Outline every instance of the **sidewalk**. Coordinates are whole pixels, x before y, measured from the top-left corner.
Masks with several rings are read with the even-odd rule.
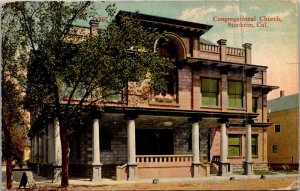
[[[210,182],[211,183],[215,181],[217,182],[224,181],[230,181],[230,178],[233,177],[237,180],[257,180],[261,179],[261,175],[238,175],[234,174],[230,176],[219,176],[213,175],[209,177],[189,178],[164,178],[158,179],[159,183],[182,183],[195,182],[206,183]],[[118,181],[110,179],[103,179],[100,181],[96,181],[92,182],[87,178],[84,179],[80,178],[69,178],[69,186],[81,187],[81,186],[85,187],[92,186],[90,187],[101,186],[123,185],[138,184],[153,184],[153,179],[140,179],[127,181],[127,180]],[[47,179],[36,174],[32,173],[38,188],[51,187],[60,187],[60,182],[52,183],[52,180]],[[13,187],[14,189],[18,188],[22,175],[24,171],[13,171]],[[277,173],[273,175],[264,175],[267,179],[278,178],[299,177],[299,174],[289,174]],[[2,168],[2,190],[5,190],[6,174],[5,169]]]
[[[140,179],[127,181],[127,180],[118,181],[110,179],[103,179],[100,181],[95,181],[93,182],[89,180],[91,179],[69,178],[69,186],[101,186],[118,185],[139,184],[148,183],[152,184],[154,179]],[[261,179],[261,175],[238,175],[234,174],[230,176],[219,176],[213,175],[209,177],[189,178],[163,178],[159,179],[159,183],[182,182],[202,182],[225,181],[229,181],[232,176],[236,180],[257,179]],[[34,173],[32,173],[38,188],[49,187],[60,187],[60,182],[54,183],[50,180],[43,177],[41,177]],[[21,178],[23,171],[13,171],[13,187],[18,188]],[[265,179],[276,178],[299,177],[299,174],[282,174],[278,173],[274,175],[263,175],[267,178]],[[2,171],[2,175],[6,173]],[[5,178],[4,181],[5,184]],[[2,187],[3,189],[3,184]]]

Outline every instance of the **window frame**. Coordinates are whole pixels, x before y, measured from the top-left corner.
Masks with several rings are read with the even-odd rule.
[[[245,105],[244,97],[245,93],[244,87],[244,83],[243,81],[235,80],[228,80],[227,83],[227,88],[228,86],[227,93],[228,102],[227,104],[229,109],[244,109]],[[241,94],[238,94],[235,90],[235,93],[230,93],[230,84],[232,83],[236,83],[234,84],[240,83],[241,85],[241,92],[242,90]],[[241,105],[242,106],[237,106],[237,103],[236,103],[233,105],[232,106],[230,100],[233,99],[229,97],[232,96],[240,97]],[[233,88],[237,89],[236,86]],[[235,99],[237,99],[236,97]]]
[[[274,132],[276,133],[280,133],[281,131],[281,125],[279,124],[275,124],[274,127]]]
[[[276,144],[272,145],[272,153],[278,153],[278,146],[279,145]]]
[[[252,149],[251,148],[252,152],[252,156],[258,156],[258,135],[252,135],[251,138],[251,147]],[[255,144],[253,144],[253,138],[255,138]],[[254,146],[255,148],[254,150],[253,148]],[[255,153],[254,152],[255,149]]]
[[[252,97],[252,111],[253,113],[257,113],[258,107],[258,97]]]
[[[201,77],[200,80],[200,87],[201,99],[200,101],[201,107],[208,107],[213,108],[220,107],[220,80],[219,78]],[[209,89],[208,91],[204,90],[203,80],[210,80],[215,81],[216,85],[215,91],[212,90],[212,88]],[[206,104],[204,104],[203,101],[204,101],[203,98],[204,98],[203,94],[216,94],[212,98],[216,100],[216,104],[210,104],[212,103]],[[212,82],[210,81],[209,83],[211,84]],[[209,87],[213,87],[211,86]],[[211,102],[210,100],[209,102]]]
[[[241,157],[242,155],[242,135],[240,134],[228,134],[228,157]],[[239,151],[238,155],[231,155],[230,151],[230,147],[237,147],[237,145],[234,145],[230,144],[230,143],[229,139],[231,138],[237,138],[239,139],[239,143],[238,145]]]

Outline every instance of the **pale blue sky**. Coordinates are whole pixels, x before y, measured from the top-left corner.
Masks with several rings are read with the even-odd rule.
[[[241,47],[245,43],[252,43],[252,64],[269,66],[267,84],[278,85],[286,91],[286,95],[298,92],[298,48],[297,44],[298,40],[298,17],[297,0],[223,0],[216,1],[212,0],[184,1],[146,1],[138,0],[136,1],[114,1],[118,10],[133,11],[138,11],[145,14],[153,15],[213,25],[213,26],[203,37],[215,43],[222,38],[227,40],[227,45],[233,47]],[[236,18],[241,16],[246,17],[256,17],[258,21],[260,16],[276,17],[277,16],[281,18],[282,22],[271,22],[267,23],[268,27],[262,28],[229,28],[226,22],[214,22],[213,17],[232,17]],[[104,7],[110,2],[103,2],[99,1],[94,3],[99,16],[105,16]],[[270,99],[279,96],[279,90],[269,94]]]

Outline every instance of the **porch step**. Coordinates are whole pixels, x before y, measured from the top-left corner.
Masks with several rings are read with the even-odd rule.
[[[254,170],[257,171],[268,171],[269,169],[267,164],[265,163],[254,163]],[[237,164],[239,165],[233,164],[231,164],[232,171],[235,172],[243,172],[243,168],[242,164]]]

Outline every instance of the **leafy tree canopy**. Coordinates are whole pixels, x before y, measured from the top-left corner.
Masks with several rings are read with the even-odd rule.
[[[142,80],[149,76],[149,86],[154,87],[165,88],[164,78],[173,66],[168,59],[160,56],[154,45],[155,41],[164,36],[157,31],[146,29],[138,22],[138,14],[128,15],[116,20],[114,5],[109,5],[106,9],[109,18],[106,29],[98,29],[89,33],[89,30],[81,27],[74,27],[74,23],[79,20],[88,20],[94,16],[93,2],[79,2],[46,1],[42,2],[16,2],[9,4],[10,13],[12,17],[18,24],[18,32],[24,35],[24,44],[30,52],[30,61],[28,65],[25,105],[31,111],[44,104],[54,104],[54,111],[53,116],[58,117],[60,125],[60,133],[62,145],[62,186],[68,186],[68,176],[69,144],[71,133],[85,105],[95,105],[99,100],[104,99],[111,94],[127,93],[128,82]]]

